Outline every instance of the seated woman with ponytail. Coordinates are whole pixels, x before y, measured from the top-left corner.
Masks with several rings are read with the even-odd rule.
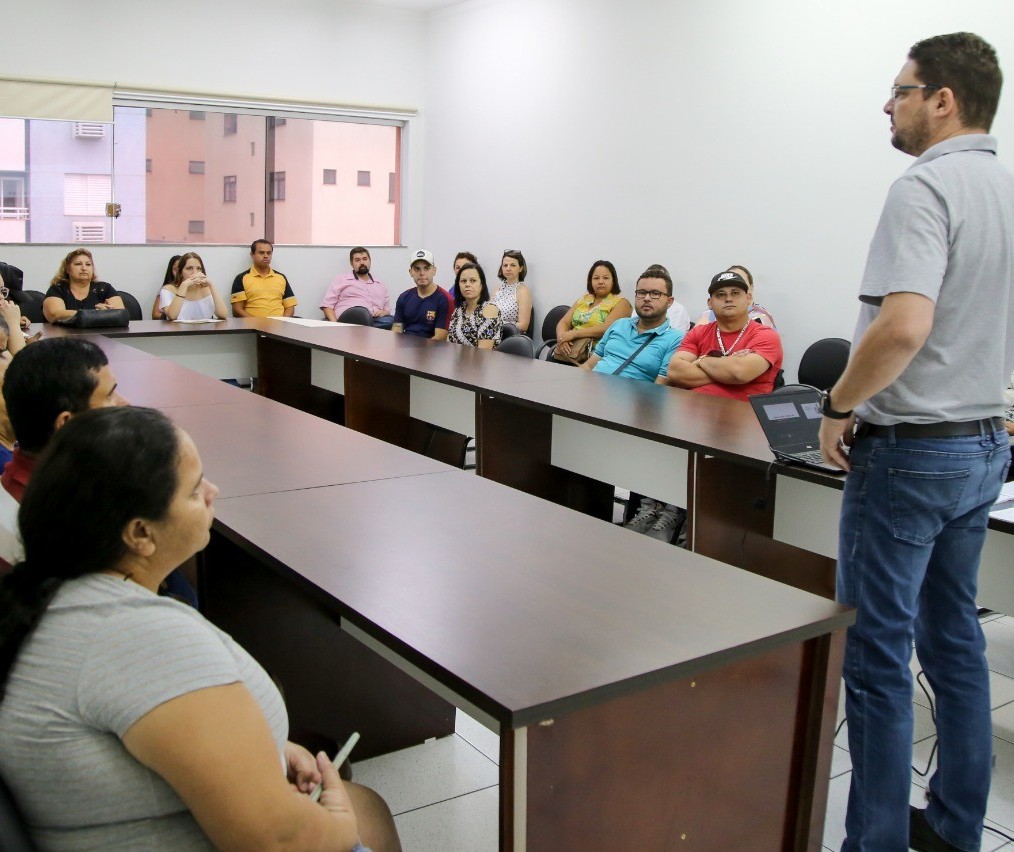
[[[39,847],[47,849],[359,849],[359,836],[376,850],[400,848],[389,812],[374,792],[341,781],[328,759],[286,741],[288,722],[283,700],[268,675],[240,646],[191,608],[155,593],[167,573],[208,544],[217,488],[205,479],[195,444],[160,412],[124,406],[81,412],[57,432],[38,464],[22,500],[19,521],[25,557],[0,584],[0,773],[16,797]],[[307,795],[320,779],[325,787],[318,804]]]

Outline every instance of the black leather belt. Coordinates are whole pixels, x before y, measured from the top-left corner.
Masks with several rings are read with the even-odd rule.
[[[901,423],[893,425],[881,425],[864,422],[860,424],[856,432],[856,437],[873,436],[893,436],[897,438],[908,439],[951,437],[966,437],[984,434],[992,434],[1003,429],[1003,419],[998,417],[967,421],[926,423],[928,424]]]

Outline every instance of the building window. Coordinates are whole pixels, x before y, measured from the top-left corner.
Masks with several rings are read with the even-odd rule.
[[[0,219],[28,219],[28,209],[25,196],[25,181],[22,175],[0,175]]]
[[[278,201],[285,200],[285,171],[270,172],[269,189],[269,201]]]
[[[396,172],[389,172],[389,192],[388,203],[396,203],[397,199],[397,191],[398,187],[397,174]]]
[[[73,216],[105,216],[105,204],[111,200],[111,176],[107,174],[103,175],[81,174],[65,174],[64,179],[64,215]]]
[[[292,131],[277,131],[280,105],[258,109],[232,102],[217,110],[203,110],[185,101],[171,107],[152,106],[134,93],[117,94],[113,124],[8,118],[0,122],[0,152],[24,152],[31,156],[0,162],[0,246],[26,242],[64,244],[71,239],[71,226],[79,223],[88,237],[121,244],[244,243],[261,236],[283,244],[312,245],[355,244],[384,246],[400,244],[402,182],[408,179],[399,167],[403,129],[410,117],[345,115],[341,110],[322,107],[323,116],[285,118]],[[130,213],[115,222],[106,218],[105,205],[114,202]],[[204,235],[187,230],[190,221],[204,222]],[[372,188],[374,173],[380,176],[375,192],[358,192],[359,185]],[[113,175],[144,176],[144,180],[114,179]],[[243,209],[239,209],[239,179],[243,179]],[[31,227],[24,226],[30,208]],[[396,174],[393,192],[390,175]]]
[[[205,224],[204,220],[188,220],[188,233],[193,234],[204,234],[205,230]]]

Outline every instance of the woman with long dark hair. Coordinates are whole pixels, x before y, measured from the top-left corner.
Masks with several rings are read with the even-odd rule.
[[[288,723],[284,703],[274,683],[249,654],[192,608],[156,593],[168,573],[208,543],[217,488],[206,479],[194,441],[158,411],[120,406],[77,414],[56,434],[38,464],[23,499],[18,520],[26,556],[0,584],[0,772],[18,800],[39,846],[48,849],[357,849],[359,832],[379,848],[399,848],[390,818],[376,819],[379,797],[364,788],[344,787],[328,759],[286,741]],[[306,795],[321,778],[325,787],[318,805]]]

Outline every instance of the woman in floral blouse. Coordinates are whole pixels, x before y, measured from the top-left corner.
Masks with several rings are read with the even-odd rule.
[[[491,301],[484,273],[480,265],[468,263],[459,268],[455,283],[455,309],[450,318],[447,341],[484,349],[492,349],[501,342],[502,320],[499,308]]]

